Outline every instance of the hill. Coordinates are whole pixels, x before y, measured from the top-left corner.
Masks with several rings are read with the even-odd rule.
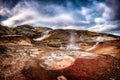
[[[117,36],[109,34],[102,33],[92,32],[85,30],[64,29],[55,29],[55,30],[45,27],[33,27],[28,25],[24,25],[18,26],[14,28],[10,28],[6,26],[1,25],[0,28],[0,76],[0,80],[119,80],[120,78],[120,43],[120,36]]]

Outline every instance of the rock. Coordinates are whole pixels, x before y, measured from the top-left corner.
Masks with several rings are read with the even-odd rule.
[[[108,34],[93,32],[92,32],[85,30],[67,30],[62,29],[58,29],[50,31],[48,35],[50,35],[50,36],[40,42],[44,43],[44,45],[52,47],[57,47],[58,48],[62,46],[63,47],[67,46],[71,41],[69,40],[72,38],[74,38],[74,43],[78,45],[77,46],[84,48],[86,45],[91,46],[90,44],[93,43],[95,43],[97,38],[100,36],[102,36],[104,39],[104,41],[117,40],[120,38],[119,36],[116,36]],[[71,37],[72,36],[74,37]]]
[[[57,76],[57,80],[68,80],[62,75],[58,77]]]
[[[25,53],[17,53],[17,50],[16,52],[12,50],[11,50],[6,46],[8,48],[2,47],[6,49],[6,51],[1,51],[0,49],[0,80],[4,80],[8,79],[13,76],[13,79],[18,73],[19,75],[17,76],[20,76],[21,72],[21,71],[24,67],[26,62],[29,58],[29,57],[22,55]],[[13,80],[12,78],[11,80]]]
[[[24,36],[20,35],[4,35],[0,36],[0,44],[12,44],[25,45],[32,45],[31,40],[28,38]]]
[[[21,35],[26,36],[32,38],[38,37],[42,35],[42,33],[48,30],[52,30],[53,29],[42,27],[34,27],[27,25],[20,25],[22,26],[18,26],[13,29],[17,35]]]
[[[0,25],[0,36],[3,35],[13,35],[14,33],[14,31],[6,26],[4,26]]]

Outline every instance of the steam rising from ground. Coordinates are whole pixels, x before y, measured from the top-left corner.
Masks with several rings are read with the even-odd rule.
[[[75,8],[71,5],[67,3],[71,3],[68,1],[65,3],[69,5],[66,7],[62,5],[53,4],[45,5],[41,4],[43,3],[39,3],[36,1],[32,0],[28,1],[26,0],[18,3],[15,7],[11,9],[5,8],[1,8],[0,11],[0,15],[5,16],[8,18],[4,20],[1,20],[1,24],[4,25],[11,26],[9,27],[14,27],[18,25],[29,24],[29,25],[38,26],[44,26],[54,28],[64,28],[64,29],[68,28],[80,29],[84,29],[100,31],[110,31],[114,29],[114,30],[119,28],[120,21],[112,21],[113,18],[115,13],[114,12],[111,8],[106,5],[106,3],[104,3],[96,2],[96,0],[92,1],[92,3],[91,5],[89,4],[85,6],[81,5],[81,7],[79,7]]]
[[[69,44],[65,46],[67,47],[60,47],[60,49],[67,50],[77,50],[81,49],[80,46],[79,47],[76,43],[76,40],[75,33],[72,33],[70,36],[69,43]]]
[[[45,39],[51,35],[47,34],[52,30],[48,30],[44,32],[43,32],[41,37],[34,39],[32,40],[36,41],[40,41],[44,39]]]

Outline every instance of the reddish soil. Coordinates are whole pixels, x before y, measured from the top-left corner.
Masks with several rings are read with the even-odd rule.
[[[120,72],[120,69],[117,67],[120,62],[112,57],[108,56],[99,56],[99,57],[91,59],[79,58],[75,60],[74,64],[64,69],[56,70],[45,70],[46,74],[42,74],[43,76],[46,75],[46,78],[48,78],[44,80],[56,80],[57,78],[58,77],[62,75],[68,80],[109,80],[113,79],[114,80],[118,80],[120,79],[119,74],[120,76],[119,70]]]
[[[98,54],[109,55],[113,56],[117,58],[120,58],[120,40],[115,40],[117,41],[112,41],[102,42],[98,44],[96,48],[93,49],[89,52],[97,53]]]

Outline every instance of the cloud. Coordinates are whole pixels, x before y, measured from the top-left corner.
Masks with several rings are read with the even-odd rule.
[[[119,21],[111,21],[113,18],[115,13],[113,12],[112,8],[107,5],[106,4],[106,3],[97,2],[96,0],[89,4],[89,3],[86,5],[81,4],[79,7],[76,7],[79,2],[75,3],[77,4],[73,6],[73,4],[69,1],[65,1],[67,6],[64,5],[65,3],[61,5],[57,4],[54,4],[49,2],[49,5],[43,3],[42,1],[38,2],[37,2],[33,0],[27,1],[29,0],[24,0],[20,2],[15,6],[11,9],[5,8],[0,9],[0,15],[5,16],[7,15],[8,18],[6,20],[2,20],[1,23],[3,25],[9,26],[11,27],[15,27],[19,25],[30,24],[28,25],[48,27],[56,29],[56,28],[69,29],[83,29],[100,31],[108,31],[115,30],[119,28]],[[92,0],[88,0],[90,1]]]
[[[19,3],[11,10],[9,10],[12,15],[6,20],[2,21],[2,25],[6,25],[12,27],[19,25],[27,24],[37,26],[46,26],[51,27],[57,25],[57,27],[59,27],[63,28],[67,26],[67,27],[70,26],[74,26],[73,28],[78,28],[78,24],[80,28],[80,24],[81,26],[89,24],[89,21],[87,21],[80,19],[81,17],[79,19],[75,18],[77,17],[75,16],[77,11],[67,10],[65,7],[57,5],[53,5],[53,4],[45,6],[46,7],[42,8],[44,6],[39,6],[39,4],[34,2],[30,3],[31,2],[26,2],[26,0],[23,7],[23,3]],[[80,13],[78,13],[78,16],[82,16],[82,14]],[[37,5],[37,7],[32,7],[36,5]],[[77,24],[77,27],[76,26]]]
[[[6,8],[1,8],[0,11],[0,15],[2,16],[6,16],[4,15],[10,14],[10,11]]]
[[[107,33],[116,35],[120,36],[120,30],[116,31],[110,31],[105,33]]]
[[[103,32],[112,31],[116,31],[120,30],[120,21],[108,21],[110,22],[106,22],[102,24],[97,24],[94,26],[87,29],[89,30],[95,30],[99,32]]]
[[[57,7],[55,6],[50,6],[52,5],[48,6],[50,7],[46,6],[47,11],[46,9],[46,13],[48,10],[52,8],[54,12],[55,11],[58,10],[57,14],[56,12],[57,15],[51,16],[52,15],[48,16],[49,14],[47,16],[47,13],[44,14],[46,15],[42,14],[45,13],[37,10],[39,9],[35,9],[35,7],[32,8],[33,5],[34,7],[33,3],[32,5],[27,4],[24,6],[22,6],[22,3],[17,4],[12,10],[11,9],[9,13],[12,13],[12,17],[11,15],[7,20],[3,21],[2,22],[3,25],[11,26],[15,26],[25,24],[34,24],[39,25],[39,23],[49,25],[49,24],[52,25],[52,24],[55,25],[59,22],[60,23],[68,22],[67,23],[73,22],[72,16],[73,15],[69,13],[68,15],[65,11],[61,11],[63,10],[62,7],[57,6]],[[4,15],[6,14],[6,11],[5,10],[1,10],[1,14]]]
[[[99,25],[100,24],[93,26],[95,27],[90,27],[89,30],[94,30],[99,32],[103,32],[111,30],[117,28],[117,25],[109,24],[105,24]]]
[[[100,32],[104,32],[109,31],[116,30],[120,29],[120,25],[119,27],[120,23],[120,21],[118,20],[111,20],[114,18],[114,14],[115,14],[112,9],[105,4],[101,3],[99,5],[98,3],[98,8],[99,8],[104,12],[102,12],[100,17],[98,17],[94,18],[95,25],[87,29],[90,30],[95,30]]]
[[[100,24],[100,23],[104,23],[110,20],[112,17],[111,15],[113,14],[112,10],[107,6],[104,4],[101,3],[98,5],[99,7],[103,12],[102,11],[101,16],[94,19],[95,23]]]
[[[120,11],[120,0],[107,0],[108,5],[107,3],[107,5],[111,8],[114,13],[114,14],[113,17],[114,15],[113,19],[116,20],[120,20],[120,13],[119,15]]]

